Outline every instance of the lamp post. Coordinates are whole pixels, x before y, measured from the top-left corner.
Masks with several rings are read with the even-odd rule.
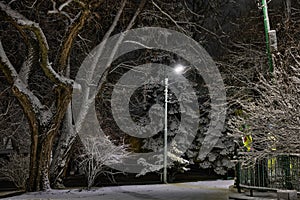
[[[274,31],[272,30],[270,30],[270,25],[269,21],[268,12],[267,2],[266,0],[262,0],[262,4],[264,19],[265,34],[266,44],[267,52],[269,67],[270,72],[273,72],[273,64],[271,52],[270,47],[270,40],[269,36],[270,32],[273,32],[273,35],[276,34],[276,31],[274,34]]]
[[[167,183],[167,152],[168,154],[167,149],[167,112],[168,96],[168,78],[165,78],[165,102],[164,119],[164,158],[163,175],[163,182],[166,183]]]
[[[168,102],[168,88],[169,84],[168,81],[168,77],[166,77],[165,80],[165,97],[164,122],[164,148],[163,165],[163,181],[166,185],[167,183],[167,161],[168,155],[167,157],[168,152],[167,147],[167,136],[168,132],[167,128],[168,110],[167,112],[168,106],[167,108]],[[176,64],[174,68],[174,72],[177,74],[181,74],[184,70],[186,68],[182,65],[180,64]]]

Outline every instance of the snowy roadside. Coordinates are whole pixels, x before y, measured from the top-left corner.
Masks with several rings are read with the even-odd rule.
[[[40,199],[38,200],[61,199],[78,199],[80,198],[90,200],[102,199],[105,200],[139,200],[143,199],[164,200],[180,200],[193,200],[197,199],[202,200],[222,200],[228,199],[228,189],[230,185],[234,185],[232,180],[219,180],[217,181],[204,181],[184,183],[169,184],[147,185],[121,186],[112,187],[94,188],[89,191],[80,189],[57,190],[53,190],[45,192],[40,192],[28,193],[18,196],[7,198],[4,199],[12,199],[35,200]]]

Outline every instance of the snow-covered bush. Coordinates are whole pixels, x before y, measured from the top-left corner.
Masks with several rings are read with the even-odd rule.
[[[179,156],[183,154],[177,147],[176,143],[172,140],[172,144],[168,144],[172,147],[168,150],[167,156],[168,162],[168,169],[172,169],[173,170],[168,170],[168,173],[169,179],[172,179],[175,174],[179,171],[181,172],[189,170],[187,167],[189,163],[189,161]],[[141,165],[144,167],[142,171],[138,174],[136,176],[138,177],[150,172],[157,172],[161,173],[162,171],[162,167],[164,162],[163,157],[164,157],[163,153],[158,155],[154,155],[156,156],[158,161],[154,164],[149,163],[146,159],[142,158],[139,159],[137,164]]]
[[[29,156],[17,155],[19,154],[13,153],[9,158],[9,160],[0,160],[0,176],[5,179],[9,181],[13,182],[18,189],[25,189],[26,187],[26,182],[29,175]]]
[[[83,142],[85,149],[83,153],[78,157],[79,165],[83,170],[87,179],[87,186],[89,190],[94,184],[96,179],[100,174],[105,173],[105,167],[110,165],[115,164],[121,163],[124,158],[128,155],[127,148],[127,146],[123,144],[117,146],[113,144],[111,140],[106,136],[101,137],[90,137],[86,138]]]

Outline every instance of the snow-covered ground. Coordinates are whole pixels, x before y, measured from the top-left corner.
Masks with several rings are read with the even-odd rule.
[[[95,188],[88,191],[79,189],[63,190],[53,190],[46,192],[41,192],[29,193],[18,196],[7,198],[5,199],[18,199],[35,200],[66,199],[103,200],[141,200],[145,199],[150,200],[223,200],[228,199],[228,189],[230,185],[234,185],[232,180],[219,180],[217,181],[204,181],[184,183],[170,184],[148,185],[120,186],[111,187]]]

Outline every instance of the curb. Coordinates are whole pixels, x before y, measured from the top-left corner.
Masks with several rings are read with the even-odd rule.
[[[0,199],[11,197],[23,194],[26,192],[22,190],[20,191],[14,191],[0,192]]]
[[[242,194],[229,194],[229,200],[231,199],[238,200],[277,200],[277,198],[273,198],[259,197],[253,197],[247,196],[241,193]]]
[[[256,192],[255,191],[254,196],[250,196],[246,194],[246,191],[249,191],[247,190],[243,190],[240,194],[234,186],[230,186],[229,189],[229,193],[228,195],[229,199],[242,200],[277,200],[277,194],[273,192]]]

